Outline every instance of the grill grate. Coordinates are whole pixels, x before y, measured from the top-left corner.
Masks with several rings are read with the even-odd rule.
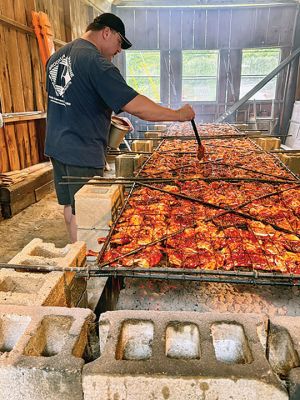
[[[250,139],[220,139],[209,143],[214,144],[207,152],[214,162],[208,160],[201,165],[193,154],[175,154],[187,149],[196,151],[196,142],[180,140],[170,142],[163,140],[157,149],[146,161],[139,172],[138,177],[171,178],[175,180],[166,185],[154,183],[150,186],[140,182],[134,183],[127,199],[99,255],[99,268],[94,274],[162,279],[201,280],[201,281],[293,285],[298,285],[300,270],[300,190],[298,177],[293,174],[274,156],[262,151]],[[226,162],[219,163],[214,160],[224,157],[225,151],[227,155]],[[252,156],[251,168],[246,168],[248,156]],[[238,144],[244,151],[237,153],[234,147]],[[174,154],[163,153],[172,146]],[[203,179],[207,171],[211,181]],[[161,195],[160,191],[168,192]]]

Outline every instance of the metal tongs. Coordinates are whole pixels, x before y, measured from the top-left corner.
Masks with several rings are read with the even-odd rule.
[[[204,158],[205,150],[203,145],[202,144],[199,133],[198,132],[194,119],[192,119],[191,122],[193,129],[194,132],[198,143],[197,156],[198,159],[201,160]]]

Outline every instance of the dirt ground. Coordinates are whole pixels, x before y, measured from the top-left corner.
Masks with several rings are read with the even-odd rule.
[[[41,238],[43,241],[55,243],[56,247],[63,247],[69,243],[68,235],[65,226],[62,211],[62,206],[57,204],[55,193],[53,192],[45,197],[37,203],[30,206],[10,219],[0,221],[0,262],[7,262],[19,252],[27,244],[34,238]]]

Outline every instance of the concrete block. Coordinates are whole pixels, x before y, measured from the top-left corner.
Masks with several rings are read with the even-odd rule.
[[[30,273],[28,272],[16,271],[12,269],[0,269],[0,304],[30,305],[59,306],[77,306],[77,302],[81,299],[85,290],[86,283],[83,278],[75,279],[75,274],[71,272]],[[9,264],[28,265],[50,265],[64,267],[69,267],[82,266],[85,260],[86,248],[85,242],[78,242],[68,245],[63,248],[56,248],[53,243],[45,243],[40,239],[36,238],[23,248],[14,258],[9,261]]]
[[[65,267],[80,267],[84,263],[86,254],[86,246],[84,242],[78,242],[66,245],[64,248],[56,248],[53,243],[45,243],[42,239],[36,238],[30,242],[14,257],[9,262],[9,264],[32,265],[49,265]]]
[[[281,159],[286,166],[293,172],[297,174],[299,174],[300,172],[300,155],[298,154],[288,155],[290,154],[282,154],[282,155]]]
[[[12,269],[2,269],[0,272],[0,304],[29,305],[27,306],[37,305],[68,306],[67,296],[65,290],[66,286],[65,284],[64,273],[56,272],[50,272],[46,274],[36,273],[18,272]]]
[[[280,376],[285,379],[292,369],[300,366],[300,360],[299,356],[300,352],[300,339],[299,335],[300,329],[300,318],[286,316],[284,317],[271,317],[270,319],[267,343],[268,355],[268,359],[274,371]]]
[[[288,399],[287,390],[272,370],[265,356],[265,352],[259,338],[258,331],[266,332],[268,319],[262,315],[246,314],[242,315],[183,312],[133,311],[106,312],[101,315],[99,326],[100,348],[100,358],[83,367],[83,387],[85,400],[132,399],[140,400],[157,399],[190,399],[255,400],[259,399],[270,400]]]
[[[144,133],[145,138],[149,139],[153,141],[153,146],[156,148],[161,141],[160,137],[161,139],[162,134],[161,131],[163,130],[159,130],[156,132],[152,131]],[[166,129],[165,127],[164,132]]]
[[[139,151],[148,152],[152,152],[153,150],[153,141],[151,140],[134,140],[131,145],[132,151],[138,152]]]
[[[0,347],[0,400],[12,399],[17,400],[55,400],[59,399],[68,400],[82,400],[83,396],[81,381],[81,371],[85,361],[81,358],[87,345],[89,330],[94,319],[94,315],[90,310],[82,309],[71,309],[55,307],[34,307],[0,306],[0,328],[1,332]]]
[[[134,154],[123,154],[118,156],[117,155],[115,162],[115,166],[116,176],[119,177],[131,177],[133,176],[135,171],[142,165],[143,157],[142,155]]]
[[[117,208],[123,204],[123,186],[121,185],[102,186],[84,185],[75,195],[76,217],[78,228],[91,229],[100,229],[107,228],[116,213]]]

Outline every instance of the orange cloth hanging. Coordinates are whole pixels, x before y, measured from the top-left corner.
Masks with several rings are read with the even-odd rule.
[[[42,62],[44,66],[45,66],[49,58],[55,51],[53,39],[54,37],[52,27],[48,17],[46,13],[40,12],[32,11],[32,21],[35,33],[37,38]]]

